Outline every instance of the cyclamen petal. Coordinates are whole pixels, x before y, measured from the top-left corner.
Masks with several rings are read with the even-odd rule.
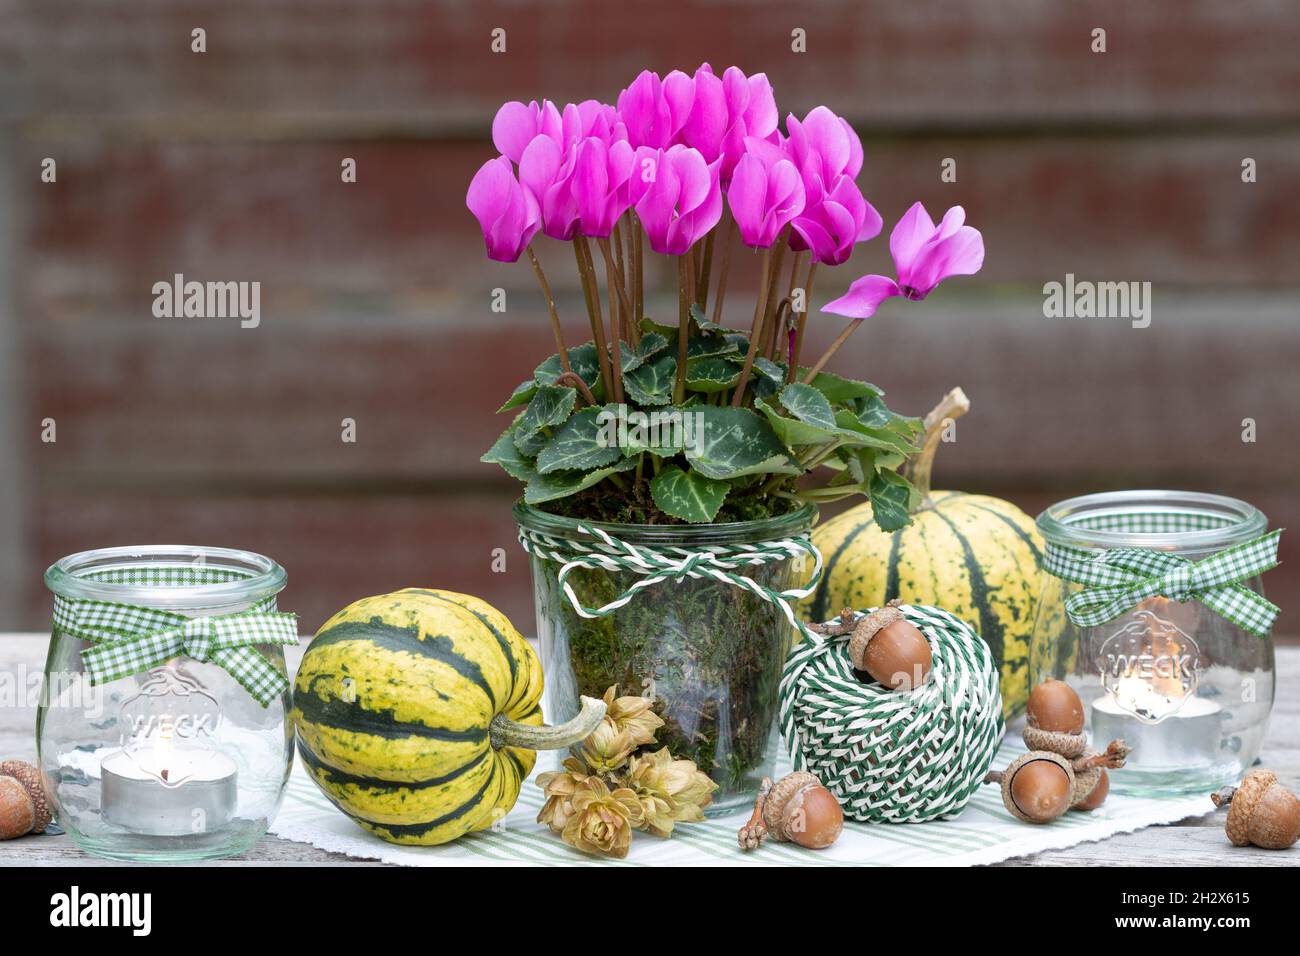
[[[894,280],[878,275],[867,275],[853,282],[845,294],[822,307],[821,311],[845,316],[857,319],[863,319],[873,315],[880,304],[887,298],[903,294]]]
[[[467,206],[479,222],[489,258],[499,261],[515,262],[538,230],[540,217],[537,200],[529,189],[516,180],[513,168],[508,158],[502,156],[484,163],[472,180],[466,196]]]
[[[680,255],[717,224],[721,214],[722,198],[719,177],[720,161],[707,165],[697,150],[680,145],[665,150],[654,150],[644,147],[636,151],[628,193],[635,198],[635,208],[644,228],[652,250],[661,254]]]
[[[561,136],[562,124],[560,112],[548,99],[539,104],[535,100],[527,105],[516,101],[508,102],[502,105],[495,116],[492,127],[492,140],[498,151],[512,162],[518,164],[525,148],[537,135],[544,134],[558,140]]]
[[[728,200],[743,241],[752,248],[766,248],[771,246],[784,227],[804,209],[804,192],[802,179],[792,163],[785,159],[779,159],[769,167],[755,154],[747,153],[741,159],[735,170],[728,192]]]
[[[846,294],[823,307],[822,311],[845,315],[860,319],[871,315],[885,298],[900,295],[912,300],[925,299],[946,277],[973,274],[982,267],[984,256],[983,240],[979,231],[965,224],[965,213],[961,207],[951,207],[937,227],[919,202],[912,206],[896,225],[891,234],[890,244],[898,277],[897,282],[882,276],[868,275],[854,282]]]
[[[896,224],[890,236],[890,249],[896,271],[901,272],[911,264],[923,244],[931,238],[935,231],[935,224],[919,201],[912,205]]]

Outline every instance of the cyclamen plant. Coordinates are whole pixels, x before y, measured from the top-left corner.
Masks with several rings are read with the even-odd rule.
[[[905,525],[915,491],[898,470],[915,450],[921,420],[892,412],[876,385],[826,372],[824,367],[859,325],[889,297],[923,300],[945,277],[977,273],[983,262],[983,238],[953,206],[937,225],[918,202],[894,226],[889,240],[897,277],[865,275],[820,310],[851,319],[824,354],[805,366],[802,348],[817,268],[845,263],[856,244],[879,235],[883,220],[855,183],[864,161],[861,141],[848,123],[823,105],[780,129],[773,91],[765,75],[729,68],[719,78],[706,62],[694,74],[642,72],[611,106],[594,100],[566,105],[508,102],[499,109],[491,133],[501,155],[484,163],[470,184],[466,203],[481,225],[489,258],[512,262],[526,255],[545,296],[557,349],[501,408],[521,410],[484,458],[525,483],[525,502],[579,518],[644,523],[733,521],[777,515],[805,501],[824,502],[856,494],[869,494],[879,526],[889,531]],[[532,242],[539,232],[572,247],[591,329],[591,340],[571,347],[564,341],[554,296]],[[737,240],[762,256],[760,284],[748,332],[724,324],[729,269]],[[659,322],[645,314],[645,265],[650,254],[674,258],[679,287],[676,322]],[[799,480],[821,468],[826,476],[819,484]]]

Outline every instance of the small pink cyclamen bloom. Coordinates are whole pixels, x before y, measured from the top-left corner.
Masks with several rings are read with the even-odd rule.
[[[578,232],[580,225],[580,209],[571,189],[577,149],[570,149],[566,154],[557,141],[544,134],[535,137],[524,149],[519,162],[519,180],[536,198],[541,210],[541,229],[546,236],[563,241],[571,240]]]
[[[708,164],[722,157],[721,182],[726,186],[745,151],[746,137],[765,139],[772,137],[777,129],[778,116],[771,84],[763,73],[748,77],[737,67],[729,67],[720,79],[716,76],[707,62],[697,69],[693,79],[694,97],[691,112],[680,132],[680,141],[700,151]]]
[[[593,237],[608,237],[617,221],[631,204],[629,181],[633,171],[634,151],[625,140],[616,140],[608,145],[600,137],[591,136],[576,145],[569,182],[569,192],[577,205],[581,234]]]
[[[769,164],[756,153],[745,153],[736,167],[726,195],[743,242],[752,248],[768,248],[775,242],[782,229],[804,210],[804,184],[793,163],[782,157]]]
[[[625,128],[627,138],[633,147],[645,146],[656,149],[665,149],[675,144],[693,109],[695,92],[693,79],[680,71],[673,71],[661,80],[657,73],[645,70],[619,95],[617,101],[617,115]]]
[[[964,224],[965,214],[961,206],[951,207],[937,227],[920,202],[916,202],[897,223],[890,236],[890,248],[898,277],[897,281],[878,275],[867,275],[855,281],[844,295],[823,307],[821,311],[862,319],[872,315],[884,299],[900,295],[913,300],[925,299],[944,278],[956,275],[969,275],[978,272],[983,263],[984,247],[981,232]]]
[[[551,101],[545,99],[540,105],[535,101],[525,104],[515,101],[504,103],[493,120],[492,136],[495,147],[517,165],[526,147],[539,135],[545,135],[554,140],[564,154],[582,139],[593,136],[609,141],[627,138],[614,107],[595,100],[567,104],[562,111]]]
[[[845,174],[830,192],[823,191],[818,202],[806,202],[803,212],[791,222],[790,248],[796,251],[811,250],[812,257],[822,264],[839,265],[849,258],[855,244],[875,237],[881,230],[883,221],[876,209],[865,199],[853,179]]]
[[[636,150],[632,174],[629,183],[629,196],[645,230],[652,250],[660,254],[681,255],[717,224],[721,216],[723,201],[719,178],[720,162],[708,164],[697,150],[678,144],[664,151],[643,147]]]
[[[467,192],[467,206],[477,219],[482,229],[489,258],[499,261],[515,262],[539,228],[540,218],[538,203],[531,191],[517,180],[510,160],[505,155],[485,162],[474,177]]]
[[[863,152],[860,140],[849,123],[824,106],[820,106],[813,109],[801,122],[792,115],[787,116],[788,141],[787,148],[791,158],[803,176],[810,203],[819,202],[823,193],[832,191],[841,177],[846,176],[854,180],[860,172],[863,161]]]

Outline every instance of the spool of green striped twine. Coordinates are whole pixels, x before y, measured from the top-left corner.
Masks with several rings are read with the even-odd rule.
[[[811,772],[837,797],[847,818],[865,822],[890,823],[921,822],[950,817],[959,813],[982,783],[1004,733],[998,670],[988,648],[969,625],[938,607],[901,605],[899,609],[928,639],[934,659],[929,679],[912,691],[892,691],[877,683],[863,683],[856,677],[847,651],[851,635],[807,637],[786,662],[780,689],[780,726],[796,769]]]

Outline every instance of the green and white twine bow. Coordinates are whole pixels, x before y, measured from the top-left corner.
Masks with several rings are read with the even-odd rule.
[[[287,679],[254,645],[292,645],[297,643],[297,615],[275,610],[275,597],[270,597],[247,610],[235,613],[192,617],[157,608],[103,601],[76,600],[55,596],[53,616],[54,628],[93,645],[80,652],[91,685],[103,684],[156,667],[180,655],[221,666],[265,708],[290,686]],[[182,569],[167,569],[171,586],[211,583],[211,571],[177,575]]]
[[[1262,638],[1267,635],[1280,609],[1242,583],[1276,566],[1280,529],[1196,561],[1169,552],[1137,548],[1116,548],[1099,552],[1048,543],[1044,563],[1046,570],[1063,580],[1088,586],[1065,600],[1067,616],[1077,627],[1099,627],[1127,612],[1148,597],[1162,596],[1179,601],[1198,600],[1243,630]],[[1150,531],[1150,515],[1112,516],[1107,530]],[[1121,518],[1130,519],[1128,526],[1113,523]],[[1196,530],[1185,525],[1164,530]],[[1220,527],[1215,523],[1198,527]],[[1192,516],[1178,516],[1187,522]]]
[[[587,618],[606,617],[629,603],[641,591],[668,580],[711,578],[744,589],[779,608],[792,626],[815,640],[821,639],[797,619],[791,603],[811,595],[822,573],[822,556],[807,534],[737,546],[707,546],[697,549],[670,547],[658,549],[621,540],[598,527],[578,523],[576,531],[593,539],[592,543],[566,538],[559,538],[521,528],[519,538],[525,551],[562,563],[556,578],[577,615]],[[567,579],[578,568],[633,572],[641,576],[617,597],[596,609],[584,606]],[[813,575],[804,587],[778,591],[767,587],[743,572],[745,568],[806,556],[814,558]]]

